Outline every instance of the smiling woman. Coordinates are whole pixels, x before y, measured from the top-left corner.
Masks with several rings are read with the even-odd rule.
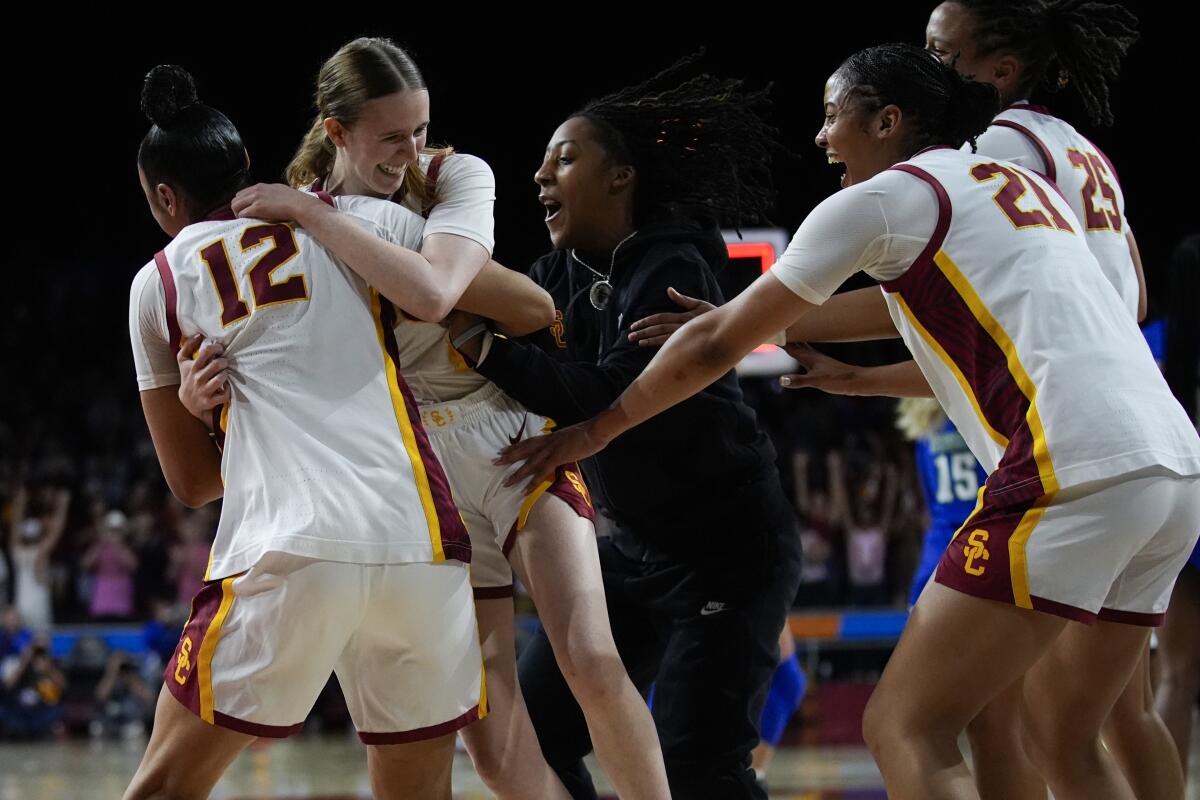
[[[648,711],[622,668],[605,618],[589,496],[576,468],[563,468],[551,480],[529,490],[501,485],[513,468],[494,465],[495,452],[515,438],[541,435],[554,423],[524,408],[467,366],[440,321],[454,307],[492,318],[498,328],[518,335],[548,325],[553,317],[547,294],[526,277],[490,261],[494,188],[490,169],[480,159],[451,151],[424,149],[429,122],[429,98],[420,74],[406,52],[384,39],[358,39],[342,47],[321,69],[317,90],[318,116],[288,171],[292,181],[356,204],[364,194],[391,200],[427,218],[419,252],[383,240],[304,193],[281,187],[254,187],[234,205],[244,215],[297,220],[321,242],[359,269],[383,276],[396,261],[424,267],[443,290],[421,306],[419,319],[394,315],[381,321],[380,338],[389,334],[401,377],[413,390],[407,401],[418,409],[472,538],[472,583],[487,672],[490,715],[462,732],[469,752],[484,782],[501,798],[562,798],[566,792],[542,759],[517,685],[512,595],[514,571],[528,587],[598,743],[598,756],[623,797],[656,800],[666,794],[666,779]]]
[[[615,527],[598,545],[608,612],[618,650],[640,690],[655,686],[654,712],[673,797],[764,798],[750,766],[763,697],[778,661],[778,635],[798,584],[799,548],[792,512],[780,486],[773,448],[744,401],[733,371],[726,371],[696,396],[582,465],[598,505]],[[762,118],[765,93],[744,91],[740,82],[702,75],[686,80],[687,61],[645,82],[587,104],[555,129],[534,176],[554,251],[533,264],[530,275],[553,295],[562,322],[524,342],[499,338],[465,343],[464,353],[478,362],[477,369],[530,408],[566,425],[602,410],[639,375],[654,353],[629,340],[629,324],[642,316],[672,307],[669,286],[719,304],[722,300],[713,272],[726,263],[718,225],[752,221],[764,214],[773,196],[769,178],[776,133]],[[567,690],[569,680],[543,634],[522,653],[520,678],[544,754],[577,799],[596,796],[582,758],[598,742]]]
[[[846,60],[825,84],[824,122],[815,139],[816,145],[824,151],[830,163],[844,163],[843,188],[862,182],[904,158],[909,147],[919,149],[946,141],[971,142],[988,125],[995,111],[995,91],[986,84],[971,81],[939,82],[930,80],[941,68],[935,59],[912,59],[882,48],[874,48],[859,53]],[[911,77],[903,73],[909,69],[939,88],[919,95],[908,88]],[[900,119],[901,109],[916,125],[909,138],[892,136]],[[958,114],[947,114],[947,107],[957,108]]]
[[[224,114],[199,102],[191,76],[178,67],[159,66],[144,81],[143,109],[153,124],[138,149],[138,168],[148,204],[172,241],[136,274],[130,296],[130,335],[145,418],[168,484],[180,500],[194,507],[222,497],[221,515],[205,578],[166,674],[150,742],[126,798],[206,796],[235,755],[257,737],[285,738],[299,730],[331,673],[337,672],[361,739],[369,746],[370,775],[378,797],[448,797],[454,731],[487,714],[478,630],[471,615],[469,536],[419,424],[399,399],[406,388],[384,365],[389,360],[381,320],[396,313],[389,299],[315,242],[306,229],[235,217],[229,205],[245,182],[246,155],[239,132]],[[179,400],[179,365],[190,362],[202,338],[224,342],[226,357],[239,367],[218,434],[225,434],[222,452]],[[388,202],[355,197],[356,224],[411,247],[420,242],[424,220]],[[421,286],[422,273],[397,260],[388,285]],[[414,610],[398,625],[390,611],[398,606]],[[285,467],[263,470],[264,461]]]
[[[294,186],[305,186],[319,180],[324,190],[383,197],[423,197],[428,183],[426,170],[406,168],[418,163],[420,156],[432,157],[449,155],[452,149],[426,149],[429,121],[429,96],[423,76],[406,52],[383,39],[358,39],[342,47],[325,63],[318,78],[316,100],[319,112],[287,170],[288,181]]]
[[[504,460],[528,459],[518,477],[539,475],[558,462],[615,452],[644,424],[666,418],[766,338],[787,325],[790,340],[826,322],[846,305],[828,301],[841,283],[861,270],[880,281],[880,289],[842,294],[873,297],[865,313],[842,321],[844,337],[860,336],[883,320],[902,336],[930,387],[990,476],[968,521],[966,546],[948,548],[918,602],[864,715],[864,734],[894,798],[975,797],[970,774],[957,749],[958,736],[984,705],[1023,675],[1031,756],[1057,797],[1127,798],[1128,785],[1099,739],[1100,726],[1141,659],[1152,626],[1161,621],[1174,582],[1200,532],[1200,441],[1150,356],[1135,322],[1102,279],[1063,196],[1041,175],[959,150],[967,139],[985,129],[999,104],[995,88],[968,80],[917,47],[896,44],[869,48],[848,58],[835,74],[833,113],[818,141],[846,160],[849,185],[814,208],[777,264],[735,299],[686,323],[613,403],[590,419],[550,436],[509,447]],[[947,694],[945,686],[968,686],[972,692]]]

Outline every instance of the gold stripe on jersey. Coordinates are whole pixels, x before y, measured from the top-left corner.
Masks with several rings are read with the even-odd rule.
[[[1031,507],[1022,517],[1008,543],[1010,562],[1009,566],[1014,600],[1019,607],[1033,609],[1032,600],[1028,582],[1028,567],[1026,555],[1026,545],[1034,529],[1044,516],[1047,506],[1053,501],[1053,493],[1038,497]]]
[[[466,362],[464,358],[448,339],[446,345],[447,349],[448,359],[455,370],[461,372],[471,371],[471,367]]]
[[[1029,404],[1026,418],[1033,440],[1033,455],[1043,487],[1043,494],[1024,517],[1009,541],[1010,570],[1014,597],[1018,606],[1032,609],[1029,587],[1025,548],[1033,529],[1058,490],[1058,485],[1036,401],[1037,395],[1036,387],[1023,367],[1013,341],[983,302],[966,277],[944,250],[939,250],[933,257],[934,262],[966,304],[977,321],[992,338],[1005,355],[1009,371]]]
[[[235,594],[232,585],[236,576],[225,578],[221,583],[222,599],[217,612],[205,633],[197,663],[197,675],[199,690],[200,718],[210,724],[214,724],[214,707],[211,671],[211,663],[220,637],[221,629],[233,602]]]
[[[437,509],[424,464],[400,386],[399,368],[388,351],[385,337],[388,333],[382,321],[382,302],[380,294],[373,287],[370,291],[373,317],[384,361],[384,366],[395,416],[412,468],[414,478],[425,515],[433,552],[433,562],[442,562],[445,558]]]
[[[480,690],[478,706],[478,718],[483,719],[488,713],[487,683],[485,665],[484,661],[481,656],[481,673]]]
[[[531,492],[524,499],[520,507],[516,525],[517,530],[523,529],[534,504],[550,487],[553,483],[553,479],[541,483]]]
[[[1002,448],[1007,448],[1009,440],[995,429],[989,422],[983,412],[978,400],[965,376],[944,349],[921,323],[900,294],[896,292],[894,296],[903,312],[913,327],[950,370],[969,401],[985,431]]]

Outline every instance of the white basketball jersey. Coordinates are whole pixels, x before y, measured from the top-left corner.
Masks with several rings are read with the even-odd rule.
[[[1099,263],[1103,273],[1117,291],[1129,311],[1137,318],[1139,286],[1127,238],[1128,225],[1125,218],[1125,200],[1115,169],[1103,152],[1065,121],[1054,116],[1041,106],[1019,103],[1008,107],[995,118],[989,131],[1004,127],[1026,138],[1040,156],[1041,164],[1036,170],[1058,186],[1082,226],[1084,241]],[[978,142],[978,155],[1001,159],[1005,154],[988,151],[989,133],[985,132]]]
[[[483,387],[488,381],[469,366],[451,344],[445,327],[410,317],[399,312],[397,336],[399,361],[404,377],[418,401],[422,403],[445,402],[461,399]],[[491,195],[473,183],[465,187],[457,185],[455,169],[470,157],[459,154],[434,158],[422,153],[420,163],[427,176],[427,194],[434,195],[432,184],[440,186],[439,195],[449,195],[434,202],[427,198],[405,197],[402,207],[429,217],[432,225],[435,210],[442,209],[450,219],[440,221],[434,230],[425,232],[449,232],[478,241],[482,238],[470,225],[485,216],[490,224]],[[359,202],[371,198],[338,197],[338,207],[353,211]],[[486,214],[470,213],[480,203],[480,188],[488,201]],[[417,251],[422,244],[419,240],[408,247]],[[313,188],[319,188],[323,182],[316,181]],[[489,237],[487,249],[491,250]]]
[[[911,267],[896,279],[882,282],[892,317],[942,405],[989,474],[988,493],[995,500],[1025,500],[1088,481],[1117,476],[1158,464],[1183,475],[1200,474],[1200,439],[1159,372],[1132,316],[1109,284],[1096,280],[1096,263],[1064,198],[1042,177],[1014,165],[944,147],[929,149],[893,168],[924,182],[937,199],[940,214],[933,236]]]
[[[199,333],[223,343],[231,363],[232,401],[218,414],[218,437],[223,439],[222,475],[225,493],[208,579],[216,579],[246,570],[269,550],[328,560],[361,563],[389,563],[470,560],[469,541],[446,480],[421,427],[419,411],[397,368],[401,350],[395,337],[396,308],[303,231],[290,225],[226,217],[189,225],[154,259],[165,288],[169,340],[177,349],[182,339]],[[380,237],[406,247],[419,247],[424,221],[393,203],[353,198],[353,215]]]

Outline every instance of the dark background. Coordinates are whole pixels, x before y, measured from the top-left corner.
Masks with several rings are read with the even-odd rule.
[[[497,178],[496,259],[521,270],[549,247],[531,175],[556,124],[587,99],[641,80],[703,44],[710,72],[743,77],[753,87],[772,82],[776,124],[800,160],[777,164],[778,206],[774,223],[793,231],[808,210],[837,187],[838,173],[811,143],[820,123],[823,83],[843,57],[864,46],[894,39],[920,42],[931,3],[841,4],[831,7],[787,6],[791,23],[758,6],[718,6],[703,23],[678,21],[700,7],[656,8],[654,20],[615,6],[547,6],[537,14],[478,17],[451,6],[420,11],[390,6],[354,14],[336,5],[251,18],[234,7],[195,8],[177,18],[165,18],[166,7],[149,7],[138,17],[74,17],[15,24],[8,34],[5,73],[9,235],[1,263],[6,280],[1,327],[0,451],[18,460],[51,443],[66,450],[119,444],[130,431],[105,430],[142,424],[115,409],[136,401],[127,334],[127,291],[132,276],[166,241],[148,213],[136,178],[135,150],[148,125],[137,107],[143,74],[158,63],[180,63],[196,76],[201,100],[225,112],[243,132],[257,180],[277,180],[312,118],[312,85],[319,66],[341,43],[359,35],[385,35],[410,50],[424,72],[432,95],[431,143],[447,143],[488,160]],[[1142,39],[1132,50],[1114,90],[1115,128],[1100,130],[1086,121],[1072,92],[1039,97],[1092,138],[1117,164],[1155,300],[1160,266],[1183,233],[1197,229],[1186,156],[1194,133],[1194,45],[1185,41],[1181,23],[1158,4],[1130,4],[1142,19]]]

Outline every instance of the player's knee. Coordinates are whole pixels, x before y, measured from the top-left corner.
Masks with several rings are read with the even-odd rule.
[[[468,740],[470,758],[479,777],[490,790],[499,794],[507,790],[510,779],[517,776],[519,770],[514,770],[509,758],[506,743],[502,741],[493,741],[489,738],[476,737]]]
[[[624,666],[615,650],[595,647],[570,648],[558,658],[559,666],[573,694],[581,705],[587,706],[608,701],[620,691],[621,683],[627,679]]]
[[[502,749],[485,745],[473,747],[470,752],[473,765],[481,780],[493,791],[497,791],[501,786],[501,782],[504,774],[503,765],[504,760]]]
[[[123,796],[122,800],[189,800],[207,797],[207,791],[203,789],[195,789],[185,786],[166,768],[149,771],[139,771]]]
[[[894,736],[898,735],[894,729],[894,721],[887,708],[887,699],[877,689],[868,701],[862,717],[862,735],[865,743],[877,761],[891,742]]]
[[[1026,734],[1026,751],[1040,773],[1047,776],[1084,770],[1098,769],[1102,746],[1098,731],[1091,731],[1079,725],[1071,715],[1057,714],[1039,714],[1032,711],[1027,715]]]

